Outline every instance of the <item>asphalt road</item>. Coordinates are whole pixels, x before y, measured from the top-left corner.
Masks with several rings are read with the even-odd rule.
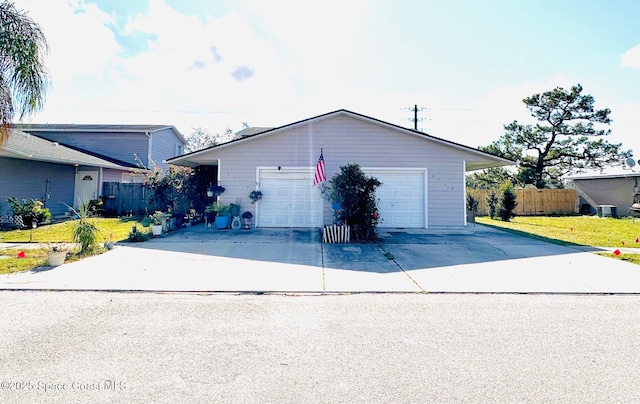
[[[0,291],[0,402],[135,402],[326,403],[501,402],[565,402],[569,403],[640,402],[640,296],[592,295],[396,294],[298,295],[168,294],[141,293]]]

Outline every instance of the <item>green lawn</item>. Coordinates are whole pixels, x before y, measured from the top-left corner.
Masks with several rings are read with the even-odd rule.
[[[26,243],[30,241],[37,243],[71,243],[73,229],[76,221],[68,221],[63,223],[42,226],[32,230],[13,230],[0,233],[0,243],[7,242]],[[47,248],[28,248],[22,249],[11,248],[7,249],[0,249],[0,274],[29,270],[47,265]],[[129,233],[134,224],[143,231],[142,225],[134,220],[127,218],[122,219],[114,218],[92,218],[91,221],[95,223],[100,231],[98,241],[102,244],[111,235],[112,241],[116,242],[128,239]],[[69,252],[66,260],[70,261],[81,259],[75,253]],[[25,258],[18,258],[18,254],[23,250],[25,254]]]
[[[71,220],[61,223],[41,226],[33,230],[32,240],[30,240],[31,234],[31,230],[29,229],[0,232],[0,243],[5,242],[33,242],[44,243],[73,242],[72,238],[72,234],[76,221]],[[96,224],[100,232],[98,239],[102,243],[111,233],[113,242],[115,242],[127,239],[132,227],[134,224],[141,228],[141,224],[130,218],[91,218],[89,220]]]
[[[519,234],[540,239],[558,244],[569,245],[577,245],[597,247],[630,248],[640,248],[640,220],[635,221],[631,218],[603,218],[596,216],[565,216],[561,217],[533,216],[522,216],[513,218],[510,222],[504,222],[498,219],[493,220],[488,217],[477,217],[476,222]],[[640,264],[640,254],[623,253],[617,256],[610,253],[599,253],[601,255],[624,260]]]

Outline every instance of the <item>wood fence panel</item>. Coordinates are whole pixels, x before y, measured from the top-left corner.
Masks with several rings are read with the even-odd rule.
[[[144,185],[137,183],[104,182],[103,187],[103,207],[105,211],[110,214],[122,215],[129,214],[144,214],[147,206],[147,201],[150,190]]]
[[[517,196],[516,200],[518,204],[515,210],[516,214],[522,216],[562,214],[576,214],[578,211],[578,198],[576,190],[570,189],[517,189],[515,191]],[[489,215],[488,206],[486,202],[488,191],[479,189],[467,189],[467,193],[475,198],[478,202],[478,215]]]

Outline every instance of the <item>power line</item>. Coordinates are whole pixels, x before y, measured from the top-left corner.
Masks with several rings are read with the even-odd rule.
[[[418,122],[421,122],[428,119],[426,118],[419,118],[418,116],[418,112],[420,112],[426,109],[427,108],[420,107],[422,108],[418,108],[417,104],[412,108],[403,108],[403,110],[406,110],[413,111],[414,115],[413,118],[408,118],[406,119],[414,122],[414,129],[418,131]]]

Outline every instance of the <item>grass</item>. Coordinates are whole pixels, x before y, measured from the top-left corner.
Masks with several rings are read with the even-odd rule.
[[[595,216],[566,216],[560,217],[538,216],[533,217],[523,216],[514,218],[509,222],[504,222],[486,217],[476,217],[476,222],[509,231],[553,242],[557,244],[590,246],[594,247],[640,248],[640,220],[635,222],[630,218],[603,218]]]
[[[30,240],[35,243],[73,243],[72,235],[76,220],[38,227],[32,233],[30,229],[0,232],[0,243],[28,243]],[[21,249],[14,248],[0,249],[0,274],[18,272],[46,266],[48,259],[48,248],[37,247]],[[111,235],[111,240],[115,242],[128,239],[129,233],[134,224],[141,230],[143,225],[133,219],[125,218],[94,218],[90,219],[99,229],[98,242],[105,242]],[[67,261],[73,261],[83,258],[76,253],[68,252]],[[18,254],[23,250],[25,254],[25,258],[18,258]],[[102,248],[95,253],[102,253]]]
[[[41,226],[33,230],[32,240],[30,240],[31,234],[31,230],[29,229],[0,232],[0,243],[16,242],[58,243],[63,242],[69,243],[73,242],[72,237],[73,230],[76,224],[77,220],[71,220],[61,223],[50,225]],[[130,218],[93,218],[89,220],[97,226],[99,230],[98,242],[104,242],[111,233],[113,242],[126,240],[133,225],[143,228],[140,223]]]
[[[538,216],[533,217],[523,216],[514,218],[509,222],[503,222],[499,220],[493,220],[488,217],[477,217],[475,222],[525,236],[563,245],[575,245],[595,247],[626,248],[639,248],[638,253],[622,253],[618,255],[606,252],[598,253],[599,255],[626,261],[640,265],[640,220],[636,222],[631,218],[603,218],[595,216],[566,216],[560,217]]]
[[[0,274],[4,274],[29,270],[47,265],[47,255],[48,249],[44,248],[25,249],[25,250],[10,248],[8,249],[0,249]],[[25,258],[17,258],[17,256],[23,250],[25,254]]]

